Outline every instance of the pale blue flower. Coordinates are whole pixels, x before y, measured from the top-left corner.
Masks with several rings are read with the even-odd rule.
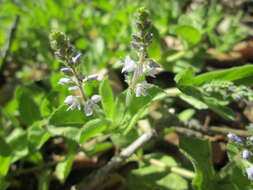
[[[80,62],[80,58],[82,54],[80,53],[79,53],[74,57],[72,57],[72,61],[73,63],[77,63]]]
[[[252,180],[253,180],[253,166],[252,166],[248,168],[247,167],[246,171],[249,179]]]
[[[98,75],[96,74],[92,75],[87,76],[86,80],[89,82],[93,81],[98,79]]]
[[[137,97],[144,96],[148,95],[147,94],[146,90],[151,87],[152,87],[152,84],[150,84],[145,81],[141,83],[139,83],[137,84],[135,90],[134,89],[136,96]]]
[[[246,160],[248,160],[250,158],[251,154],[251,152],[247,150],[244,150],[242,153],[242,158]]]
[[[61,78],[58,83],[59,84],[65,85],[70,83],[71,81],[71,79],[67,78]]]
[[[230,139],[228,140],[231,140],[239,144],[244,143],[243,139],[242,139],[238,136],[236,134],[230,133],[226,136]]]
[[[90,116],[92,115],[94,111],[99,109],[99,106],[95,103],[97,103],[101,100],[101,96],[97,95],[94,95],[90,98],[92,99],[87,100],[85,103],[84,107],[84,111],[86,116]]]
[[[67,110],[67,111],[70,110],[78,109],[79,111],[81,108],[81,106],[79,101],[77,97],[70,95],[71,96],[67,96],[64,101],[64,104],[68,104],[69,106]]]
[[[70,91],[74,91],[79,90],[79,87],[77,86],[72,86],[67,89]]]
[[[122,69],[122,73],[127,72],[133,72],[137,67],[137,65],[135,61],[130,58],[130,56],[128,56],[125,58],[125,62],[121,62],[118,64],[123,64],[124,66]]]

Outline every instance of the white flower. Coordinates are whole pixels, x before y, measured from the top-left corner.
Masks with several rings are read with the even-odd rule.
[[[155,73],[156,75],[158,71],[158,67],[159,69],[160,67],[161,66],[154,61],[151,61],[147,66],[146,64],[144,68],[144,72],[146,72],[148,76],[150,76],[155,77]]]
[[[69,97],[68,95],[64,101],[64,104],[68,104],[69,106],[67,110],[67,111],[70,110],[79,109],[80,111],[81,107],[80,103],[77,97],[70,95]]]
[[[93,95],[91,98],[92,101],[96,103],[97,103],[101,100],[101,96],[99,95]]]
[[[67,89],[70,91],[74,91],[79,90],[79,87],[77,86],[72,86]]]
[[[84,107],[84,111],[86,116],[90,116],[92,115],[94,111],[99,109],[99,107],[96,103],[100,101],[101,100],[101,96],[97,95],[94,95],[90,98],[92,99],[87,100],[85,103]]]
[[[71,79],[67,78],[61,78],[58,83],[59,84],[65,85],[70,83],[71,81]]]
[[[72,62],[75,63],[79,62],[80,61],[81,53],[79,53],[74,57],[72,57]]]
[[[248,168],[247,167],[246,171],[249,179],[252,180],[253,180],[253,166],[252,166]]]
[[[127,72],[133,72],[137,67],[136,62],[129,57],[131,56],[127,56],[125,59],[125,62],[122,63],[121,61],[119,64],[123,64],[124,66],[122,69],[122,73]]]
[[[150,84],[145,81],[144,82],[137,84],[135,90],[136,97],[144,96],[148,95],[147,94],[146,90],[151,87],[152,87],[152,84]]]

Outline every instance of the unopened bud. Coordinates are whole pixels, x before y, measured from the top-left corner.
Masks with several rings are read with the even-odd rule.
[[[73,75],[72,69],[65,67],[67,68],[62,68],[60,71],[65,74],[71,76]]]

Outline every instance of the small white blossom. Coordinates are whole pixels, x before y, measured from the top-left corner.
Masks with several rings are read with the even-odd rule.
[[[250,158],[251,154],[252,153],[248,150],[244,150],[242,153],[242,158],[246,160],[248,160]]]
[[[74,63],[78,63],[80,61],[81,53],[79,53],[74,57],[72,57],[72,62]]]
[[[147,65],[146,64],[144,68],[144,72],[146,72],[148,76],[150,76],[155,77],[155,73],[156,75],[158,71],[158,68],[160,68],[160,65],[153,61],[152,61]]]
[[[79,109],[80,111],[81,107],[80,103],[77,97],[70,95],[69,97],[68,95],[64,101],[64,103],[69,105],[68,110],[67,108],[67,112],[69,110]]]
[[[92,99],[87,100],[85,103],[84,107],[84,111],[86,116],[90,116],[92,115],[94,111],[99,109],[99,107],[96,103],[100,101],[101,100],[101,96],[97,95],[94,95],[90,98]]]
[[[59,84],[65,85],[70,83],[71,81],[71,79],[67,78],[61,78],[58,83]]]
[[[70,91],[74,91],[79,90],[79,87],[77,86],[72,86],[67,89]]]
[[[133,72],[137,67],[137,65],[135,61],[130,58],[130,56],[128,56],[125,58],[125,62],[122,63],[121,61],[119,64],[123,64],[124,66],[122,69],[122,73],[127,72]]]
[[[253,166],[252,166],[248,168],[247,167],[246,171],[249,179],[252,180],[253,180]]]
[[[92,101],[96,103],[97,103],[101,100],[101,96],[99,95],[93,95],[91,98]]]
[[[136,97],[144,96],[148,95],[147,94],[146,90],[151,87],[152,87],[152,84],[150,84],[145,81],[144,82],[137,84],[135,90]]]

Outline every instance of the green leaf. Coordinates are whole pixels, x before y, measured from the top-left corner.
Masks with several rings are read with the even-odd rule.
[[[96,136],[105,130],[106,130],[109,124],[109,121],[104,119],[93,119],[86,123],[82,128],[80,134],[80,138],[79,143],[81,144],[85,142],[89,139],[95,136]]]
[[[51,135],[48,133],[44,127],[45,127],[44,122],[36,122],[29,128],[27,132],[28,136],[28,138],[29,148],[31,152],[34,152],[40,149],[47,140],[49,139]]]
[[[23,123],[28,126],[35,122],[36,121],[41,119],[40,111],[38,105],[37,105],[29,94],[25,92],[22,92],[18,99],[18,107],[20,114],[20,118]]]
[[[205,83],[209,82],[213,80],[223,80],[232,81],[236,81],[244,79],[251,77],[253,77],[253,65],[245,65],[243,66],[233,67],[233,68],[210,72],[196,76],[194,80],[194,85],[197,86],[203,85]]]
[[[195,28],[191,26],[183,25],[179,26],[178,25],[175,29],[174,33],[178,35],[184,39],[189,43],[193,44],[197,44],[201,39],[201,33]]]
[[[83,112],[79,110],[75,110],[67,111],[68,106],[64,105],[60,107],[56,110],[56,111],[52,113],[49,119],[49,123],[50,125],[59,126],[80,126],[87,122],[89,118],[87,118]]]
[[[12,160],[13,162],[19,160],[19,159],[24,157],[25,156],[29,153],[27,137],[27,132],[19,128],[17,128],[12,131],[12,132],[6,139],[6,141],[10,146],[12,150],[13,155]]]
[[[2,177],[6,175],[7,174],[12,161],[12,157],[10,156],[5,157],[0,155],[0,177]]]
[[[69,126],[58,126],[51,125],[47,126],[47,129],[49,133],[53,136],[62,136],[72,140],[76,142],[79,142],[80,135],[80,131],[81,127]]]
[[[5,140],[4,138],[0,138],[0,156],[6,157],[11,155],[12,151],[11,147],[10,146]]]
[[[105,112],[108,118],[113,119],[113,118],[115,114],[115,104],[114,100],[113,93],[111,86],[110,86],[108,78],[106,78],[101,84],[99,90],[100,94],[102,97],[102,105]]]
[[[57,177],[60,181],[63,184],[68,176],[71,170],[73,161],[75,156],[75,154],[73,153],[69,153],[66,157],[65,155],[65,159],[59,162],[56,167],[56,171],[55,172]]]
[[[198,190],[215,190],[215,180],[214,182],[215,173],[212,162],[211,149],[210,143],[209,141],[200,139],[187,137],[183,136],[180,136],[180,150],[184,153],[187,158],[189,158],[193,165],[196,173],[196,177],[193,181],[193,186]]]
[[[223,101],[220,101],[220,100],[213,97],[209,97],[202,94],[200,90],[194,87],[190,86],[181,86],[180,89],[183,93],[187,95],[187,96],[180,95],[180,98],[184,99],[195,107],[198,108],[205,108],[205,104],[206,105],[211,109],[226,119],[230,120],[234,120],[235,118],[235,114],[231,108],[223,106]],[[202,102],[203,104],[200,103]],[[197,103],[196,105],[194,104]]]
[[[174,80],[176,81],[177,85],[182,86],[182,85],[186,86],[188,85],[192,85],[194,80],[194,72],[192,68],[190,68],[183,72],[181,72],[176,75]]]
[[[184,190],[188,189],[188,185],[186,180],[180,176],[174,173],[171,173],[169,170],[145,163],[142,162],[140,168],[134,170],[128,175],[127,179],[127,183],[130,188],[136,190],[152,190],[155,188],[161,190]],[[173,158],[171,157],[160,154],[151,154],[144,157],[148,158],[152,158],[164,163],[169,167],[173,167],[177,166],[177,164]]]

